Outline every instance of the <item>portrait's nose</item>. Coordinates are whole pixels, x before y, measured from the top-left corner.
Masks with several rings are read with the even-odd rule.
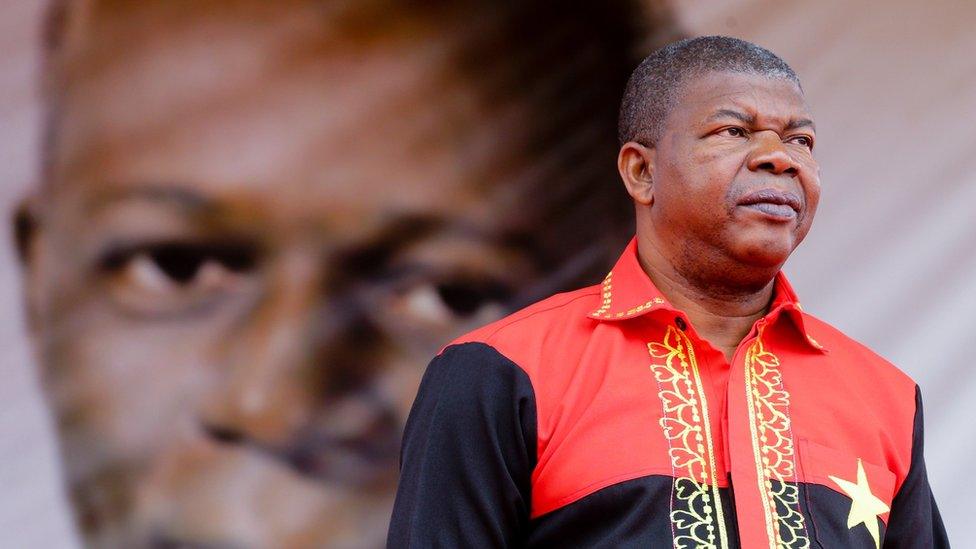
[[[212,390],[201,402],[198,413],[202,433],[221,444],[231,444],[258,451],[301,474],[311,477],[366,486],[392,481],[396,474],[395,460],[400,432],[400,419],[388,399],[374,386],[382,374],[377,354],[382,342],[381,332],[369,322],[353,291],[323,290],[337,282],[328,280],[321,256],[297,252],[279,259],[267,278],[267,287],[258,303],[242,317],[240,326],[222,344]]]
[[[778,175],[785,174],[791,177],[796,177],[799,172],[799,166],[789,153],[777,134],[771,131],[756,132],[754,137],[756,144],[748,159],[748,168],[752,171],[766,171]]]
[[[315,350],[316,311],[321,304],[322,273],[315,255],[297,252],[280,258],[270,267],[258,300],[239,320],[240,324],[230,330],[226,339],[218,343],[213,387],[200,406],[200,420],[209,433],[228,440],[244,439],[264,445],[277,446],[283,444],[308,421],[316,405],[319,383],[315,369],[311,364]]]

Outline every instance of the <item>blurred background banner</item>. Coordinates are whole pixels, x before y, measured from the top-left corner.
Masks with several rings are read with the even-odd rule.
[[[970,30],[976,6],[961,2],[778,2],[757,0],[599,3],[578,10],[538,3],[501,10],[489,2],[120,2],[70,1],[43,33],[46,0],[6,0],[0,12],[0,143],[0,238],[0,547],[65,547],[215,541],[236,544],[371,546],[383,540],[394,478],[389,477],[398,429],[428,358],[455,335],[555,291],[597,282],[628,238],[633,216],[615,172],[615,114],[624,78],[646,52],[680,36],[727,33],[769,48],[798,71],[817,123],[823,194],[813,229],[786,268],[806,308],[867,344],[918,380],[924,396],[928,473],[952,541],[976,508],[958,487],[976,447],[976,381],[966,351],[976,308],[976,176],[969,165],[976,147],[976,36]],[[18,266],[14,226],[22,238],[31,269]]]

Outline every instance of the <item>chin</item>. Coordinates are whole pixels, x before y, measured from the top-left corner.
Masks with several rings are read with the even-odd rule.
[[[371,489],[298,474],[267,456],[244,447],[231,447],[204,440],[188,446],[179,445],[164,455],[158,455],[123,483],[110,475],[76,486],[75,515],[84,531],[86,544],[91,547],[130,547],[135,549],[279,547],[283,549],[310,547],[380,547],[384,545],[393,499],[394,482],[391,477]],[[84,503],[97,503],[97,494],[118,493],[120,505],[98,509]]]
[[[786,261],[795,248],[792,239],[770,239],[758,239],[743,243],[736,256],[743,263],[757,268],[774,270],[778,270]]]
[[[236,501],[232,494],[235,486],[214,487],[209,490],[220,493],[216,499],[213,494],[176,495],[143,490],[139,497],[153,500],[149,507],[126,510],[84,529],[85,546],[96,548],[170,549],[174,548],[201,549],[225,549],[275,547],[286,549],[310,547],[346,547],[379,548],[384,547],[393,498],[367,500],[349,495],[331,494],[319,487],[325,497],[305,506],[309,499],[307,492],[315,487],[296,489],[269,484],[260,489],[268,495],[266,504],[259,501]],[[74,517],[80,522],[84,519],[84,510],[77,509]]]

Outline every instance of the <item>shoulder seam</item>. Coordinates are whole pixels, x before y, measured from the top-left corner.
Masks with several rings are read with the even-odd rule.
[[[533,312],[517,318],[513,318],[498,327],[485,337],[485,340],[491,339],[502,330],[519,322],[527,319],[539,314],[543,313],[566,306],[578,300],[598,293],[598,291],[585,293],[562,303]]]
[[[435,358],[443,357],[444,353],[449,350],[456,350],[461,347],[476,346],[484,347],[498,355],[503,360],[515,366],[517,370],[528,376],[531,384],[531,378],[523,366],[497,348],[486,341],[473,340],[471,341],[465,341],[457,343],[452,343],[444,347],[441,352],[436,355]]]

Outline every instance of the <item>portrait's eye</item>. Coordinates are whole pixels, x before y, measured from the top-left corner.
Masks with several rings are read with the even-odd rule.
[[[415,284],[400,295],[398,309],[414,320],[432,323],[445,323],[463,319],[473,318],[488,310],[493,314],[497,314],[505,302],[511,295],[511,290],[501,284],[485,281],[459,279]]]
[[[504,291],[500,286],[484,283],[476,283],[469,281],[450,281],[437,285],[437,292],[443,303],[455,314],[462,317],[471,316],[487,303],[496,302],[504,298]]]
[[[99,263],[100,274],[106,282],[113,297],[128,311],[146,315],[176,313],[206,302],[210,298],[232,289],[255,267],[256,256],[254,248],[246,245],[172,242],[162,242],[116,247],[105,253]]]

